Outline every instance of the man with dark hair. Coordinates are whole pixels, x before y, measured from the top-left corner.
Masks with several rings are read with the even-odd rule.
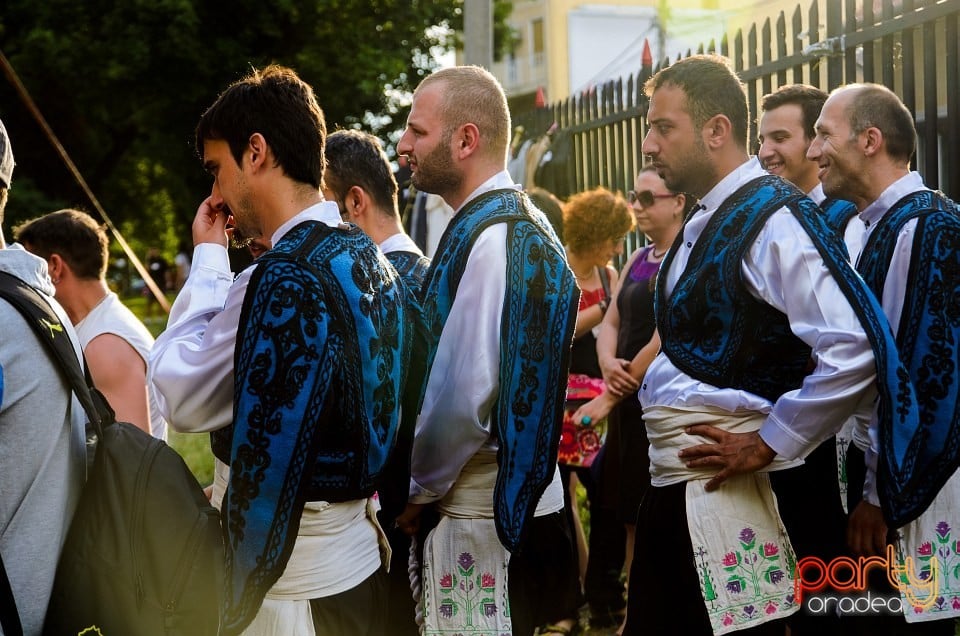
[[[425,541],[422,602],[426,633],[451,633],[460,630],[530,636],[538,625],[565,618],[561,609],[576,591],[562,586],[577,580],[570,531],[563,514],[563,495],[557,459],[567,374],[579,292],[560,245],[545,218],[518,189],[506,169],[510,121],[504,90],[490,73],[478,67],[464,66],[438,70],[419,84],[397,153],[407,156],[416,189],[440,195],[456,212],[433,259],[422,293],[427,330],[426,375],[413,449],[409,506],[397,524],[412,534],[423,505],[436,504],[441,520]]]
[[[822,208],[826,216],[827,224],[842,236],[850,251],[859,251],[865,228],[857,217],[856,208],[848,201],[834,197],[827,198],[818,177],[818,166],[806,157],[806,152],[815,135],[814,125],[828,96],[824,91],[809,85],[793,84],[781,87],[776,91],[763,97],[761,104],[762,113],[758,133],[760,147],[757,156],[767,171],[783,178],[797,186]]]
[[[780,513],[798,558],[815,557],[828,562],[837,557],[846,555],[846,481],[840,478],[854,419],[846,421],[836,435],[826,439],[807,455],[803,464],[790,470],[776,471],[770,474],[771,485],[777,496]],[[760,146],[757,157],[767,171],[794,184],[822,208],[828,226],[844,239],[848,251],[859,251],[864,229],[851,202],[833,197],[826,199],[819,180],[817,163],[807,158],[807,150],[815,136],[814,125],[828,94],[812,86],[793,83],[763,97],[758,135]],[[815,631],[821,634],[845,633],[846,629],[834,615],[821,616],[800,612],[788,619],[792,632],[801,635]]]
[[[408,360],[406,290],[375,244],[359,228],[343,224],[336,204],[322,200],[325,123],[312,89],[290,69],[271,65],[232,84],[201,117],[196,138],[205,169],[215,178],[211,195],[201,203],[193,224],[195,251],[190,275],[171,312],[170,326],[158,339],[151,360],[151,378],[161,393],[170,424],[183,431],[210,431],[216,463],[213,502],[221,507],[226,551],[226,577],[221,608],[220,634],[384,634],[386,593],[381,551],[385,544],[372,497],[394,452],[404,371]],[[271,248],[232,281],[226,252],[228,216],[244,236],[269,238]]]
[[[369,133],[353,130],[340,130],[328,136],[326,146],[327,166],[324,177],[324,194],[326,198],[337,202],[343,219],[356,225],[370,236],[395,268],[407,287],[409,309],[417,327],[422,329],[420,304],[417,299],[430,262],[403,229],[397,202],[398,186],[388,160],[378,139]],[[395,456],[397,461],[388,466],[383,485],[378,493],[381,509],[379,516],[388,536],[392,550],[391,565],[389,570],[390,596],[388,621],[391,636],[418,633],[415,617],[416,610],[410,587],[408,568],[410,537],[396,526],[395,519],[405,508],[409,488],[411,447],[422,381],[419,371],[408,372],[402,403],[401,424]],[[424,343],[418,338],[416,348],[418,352]]]
[[[166,439],[166,423],[146,382],[147,362],[155,339],[140,321],[108,287],[105,277],[107,268],[109,240],[105,231],[89,214],[68,208],[26,222],[15,228],[15,237],[29,251],[45,259],[56,290],[56,298],[62,304],[76,329],[95,385],[104,395],[116,413],[118,421],[130,422],[159,439]]]
[[[828,94],[815,87],[799,84],[782,86],[776,91],[763,97],[761,103],[761,115],[758,132],[760,144],[757,156],[766,171],[788,180],[806,193],[811,193],[819,184],[816,165],[806,158],[806,149],[815,135],[813,125]]]
[[[41,635],[58,560],[85,481],[85,413],[58,367],[21,313],[5,300],[0,300],[0,323],[4,331],[0,339],[0,465],[3,471],[0,504],[0,556],[10,585],[18,616],[4,613],[4,620],[18,618],[25,636]],[[0,230],[0,275],[14,278],[44,297],[58,315],[62,324],[49,326],[59,333],[65,332],[74,343],[78,359],[82,357],[76,336],[65,312],[53,298],[55,289],[48,275],[45,261],[15,245],[6,246]],[[0,223],[6,206],[14,165],[14,159],[6,129],[0,121]]]
[[[851,514],[849,536],[852,549],[860,555],[887,555],[888,543],[895,547],[898,567],[913,559],[915,576],[938,587],[932,591],[910,590],[923,603],[910,602],[902,592],[904,615],[914,633],[953,635],[953,618],[960,616],[960,605],[944,601],[958,596],[956,529],[960,528],[960,416],[960,385],[957,362],[960,357],[960,260],[960,224],[955,203],[925,187],[919,173],[911,172],[909,163],[916,146],[916,134],[911,113],[896,95],[885,86],[855,83],[832,92],[816,124],[817,135],[807,154],[817,162],[825,194],[853,200],[867,229],[862,253],[853,255],[860,273],[879,299],[896,337],[896,346],[918,397],[921,418],[911,426],[891,427],[879,410],[869,424],[856,428],[848,465],[859,466],[863,493],[851,477]]]
[[[766,172],[747,152],[746,94],[728,59],[698,54],[661,70],[647,82],[649,128],[641,146],[669,188],[700,199],[661,265],[657,288],[657,323],[662,348],[644,377],[639,394],[650,443],[651,486],[639,512],[625,634],[641,634],[783,633],[781,619],[797,611],[793,580],[796,561],[765,471],[786,469],[832,435],[863,400],[872,400],[879,390],[881,402],[889,407],[897,379],[886,358],[875,358],[871,343],[890,340],[874,300],[847,262],[841,244],[827,228],[817,207],[793,185]],[[669,610],[671,599],[703,598],[698,610]]]
[[[369,133],[353,130],[340,130],[328,136],[326,152],[328,162],[325,174],[325,197],[337,202],[344,221],[354,223],[370,236],[408,284],[418,293],[430,262],[404,231],[397,202],[398,186],[387,158],[378,139]]]

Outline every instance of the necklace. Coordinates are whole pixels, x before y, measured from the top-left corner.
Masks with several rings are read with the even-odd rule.
[[[594,269],[592,267],[586,275],[581,275],[571,268],[574,273],[577,280],[585,281],[589,280],[593,277]]]
[[[657,254],[656,247],[657,246],[653,246],[651,253],[654,260],[658,260],[662,259],[665,255],[667,250],[666,247],[662,252],[658,253]]]

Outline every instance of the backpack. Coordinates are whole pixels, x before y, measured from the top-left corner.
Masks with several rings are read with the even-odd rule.
[[[41,295],[17,278],[0,272],[0,295],[21,312],[44,343],[78,397],[97,436],[95,455],[60,557],[43,634],[56,635],[149,636],[214,635],[218,632],[220,598],[224,569],[224,551],[218,511],[211,506],[198,482],[175,450],[131,424],[115,421],[113,410],[82,370],[67,332],[55,328],[61,322]]]

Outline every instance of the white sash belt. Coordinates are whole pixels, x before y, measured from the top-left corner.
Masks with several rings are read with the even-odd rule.
[[[708,423],[729,432],[749,432],[757,430],[765,417],[757,412],[732,413],[707,406],[696,410],[653,406],[643,411],[650,444],[651,483],[660,487],[686,481],[686,510],[695,568],[714,634],[723,634],[751,627],[790,615],[799,609],[793,595],[796,558],[780,516],[767,474],[753,473],[728,478],[716,491],[707,492],[703,485],[717,471],[687,468],[677,456],[678,450],[710,440],[686,434],[683,428],[698,423]],[[765,470],[778,470],[801,464],[802,459],[789,462],[776,461]]]
[[[716,473],[715,468],[688,468],[678,456],[678,450],[711,441],[707,438],[687,434],[683,429],[694,424],[710,424],[728,432],[739,433],[752,432],[759,429],[765,418],[763,414],[753,411],[730,412],[715,407],[681,408],[655,406],[643,410],[649,441],[651,484],[660,487],[697,479],[708,479]],[[768,472],[790,468],[802,464],[804,460],[783,460],[778,457],[760,472]]]
[[[496,450],[481,450],[474,455],[463,468],[456,481],[444,497],[438,502],[438,510],[443,514],[452,518],[465,519],[494,519],[493,496],[498,470]]]

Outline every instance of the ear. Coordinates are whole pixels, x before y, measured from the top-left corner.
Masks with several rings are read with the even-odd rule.
[[[255,172],[263,169],[273,164],[267,162],[267,156],[269,152],[269,146],[261,133],[253,133],[248,140],[248,146],[244,154],[245,158],[249,152],[251,169]]]
[[[709,149],[715,149],[720,147],[726,143],[731,139],[733,127],[732,123],[726,115],[718,114],[709,119],[704,125],[702,132],[705,143]]]
[[[884,144],[883,133],[877,127],[869,127],[861,133],[857,143],[863,148],[864,156],[869,157],[879,153]]]
[[[472,123],[468,123],[461,126],[457,134],[453,136],[455,146],[454,153],[457,158],[463,159],[478,151],[480,140],[480,133],[478,127]]]
[[[367,210],[369,201],[367,194],[360,186],[354,185],[347,192],[344,199],[344,204],[350,219],[358,218],[364,215]]]
[[[679,193],[674,197],[675,205],[674,217],[677,218],[681,215],[686,203],[686,194]]]
[[[64,260],[59,254],[52,253],[47,260],[48,268],[48,273],[50,277],[55,283],[59,283],[62,279],[67,268],[66,262]]]

